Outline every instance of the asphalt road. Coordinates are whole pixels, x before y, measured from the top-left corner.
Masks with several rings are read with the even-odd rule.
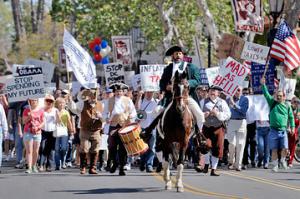
[[[60,199],[94,199],[92,198],[111,199],[119,198],[126,199],[167,199],[182,198],[186,199],[199,198],[253,198],[292,199],[296,199],[300,198],[300,164],[295,165],[293,169],[285,170],[281,170],[277,173],[262,169],[250,169],[240,172],[224,170],[220,170],[221,177],[212,177],[206,174],[196,172],[192,169],[184,169],[183,180],[185,188],[185,193],[177,193],[175,188],[169,191],[164,190],[164,185],[161,174],[140,172],[137,167],[127,172],[127,176],[120,176],[101,171],[97,176],[84,175],[80,175],[78,169],[72,168],[60,171],[46,172],[35,174],[25,174],[24,170],[11,168],[10,164],[4,163],[0,177],[0,199],[48,199],[53,198]],[[173,179],[175,179],[175,171],[172,171],[173,175]]]

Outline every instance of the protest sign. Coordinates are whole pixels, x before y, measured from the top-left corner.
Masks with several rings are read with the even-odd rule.
[[[134,90],[135,91],[137,91],[141,90],[141,75],[139,74],[135,74],[137,75],[134,75],[131,81],[132,82],[132,86]]]
[[[0,94],[4,94],[6,91],[6,86],[9,80],[10,79],[14,77],[12,75],[8,75],[6,76],[0,76]]]
[[[241,59],[243,59],[254,62],[262,64],[266,64],[268,54],[269,50],[269,47],[249,42],[245,42],[243,50],[241,54]]]
[[[250,95],[246,97],[249,99],[249,107],[247,111],[247,117],[249,120],[250,121],[257,121],[255,120],[268,121],[269,119],[269,106],[264,96],[262,95]]]
[[[6,93],[8,97],[8,101],[11,102],[25,101],[31,98],[38,99],[36,98],[41,98],[45,96],[44,84],[44,80],[43,75],[32,75],[28,76],[22,76],[10,78],[7,83],[6,88]]]
[[[206,69],[204,68],[199,68],[200,76],[200,85],[203,85],[208,86],[209,85],[208,78],[206,73]]]
[[[54,64],[46,61],[44,61],[33,59],[28,59],[24,62],[26,63],[24,64],[33,65],[38,68],[42,68],[42,70],[44,77],[44,81],[48,83],[50,83],[53,77],[55,66]]]
[[[58,64],[60,64],[58,65],[64,68],[66,68],[66,55],[63,45],[60,45],[58,49],[59,60]]]
[[[143,91],[158,91],[160,90],[159,86],[159,82],[164,69],[165,65],[142,65],[140,66],[141,82],[141,87]]]
[[[242,86],[245,78],[249,72],[249,69],[243,65],[236,61],[230,57],[228,57],[226,61],[224,66],[220,67],[220,72],[216,77],[213,82],[214,85],[221,87],[226,94],[230,96],[233,96],[236,92],[239,87]]]
[[[120,63],[113,63],[109,64],[105,64],[104,66],[104,69],[106,81],[106,86],[108,86],[114,83],[125,83],[125,77],[124,66]]]
[[[125,71],[125,84],[129,86],[130,87],[134,86],[132,85],[132,81],[131,81],[135,74],[135,71]]]
[[[131,65],[133,61],[133,57],[132,42],[131,36],[112,36],[112,44],[114,57],[114,61],[122,63],[124,65]]]
[[[280,84],[280,88],[282,88],[285,92],[286,96],[286,100],[292,100],[292,99],[294,95],[295,90],[297,81],[298,80],[294,79],[282,78]]]
[[[210,68],[206,68],[206,72],[209,85],[209,86],[213,85],[213,82],[216,77],[219,73],[220,67],[214,67]]]
[[[254,94],[262,94],[262,91],[260,81],[264,73],[265,69],[265,65],[260,64],[252,62],[251,65],[251,79],[253,91]],[[268,90],[272,95],[273,93],[275,88],[274,83],[275,70],[274,65],[272,65],[270,64],[267,71],[266,72],[265,76],[266,82],[267,88],[268,86]]]
[[[235,28],[237,32],[244,32],[249,31],[254,32],[258,34],[263,34],[264,28],[264,21],[262,15],[262,9],[263,11],[262,5],[262,1],[260,0],[255,0],[251,1],[245,0],[231,0],[232,4],[233,11],[235,23]]]

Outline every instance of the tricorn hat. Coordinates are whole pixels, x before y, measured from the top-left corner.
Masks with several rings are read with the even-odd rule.
[[[220,87],[215,85],[213,85],[209,87],[209,90],[212,89],[220,91],[224,90]]]
[[[183,49],[181,47],[177,46],[173,46],[171,47],[166,51],[165,56],[170,56],[175,52],[183,52]]]
[[[123,83],[114,83],[109,86],[109,88],[113,90],[114,93],[116,90],[122,90],[130,88],[125,84]]]

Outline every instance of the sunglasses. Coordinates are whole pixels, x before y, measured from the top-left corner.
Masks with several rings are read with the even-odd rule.
[[[51,100],[44,100],[48,103],[53,103],[53,101]]]

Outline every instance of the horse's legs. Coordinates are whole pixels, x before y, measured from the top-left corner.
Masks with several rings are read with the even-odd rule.
[[[180,148],[179,154],[179,158],[177,162],[178,166],[177,165],[177,169],[176,184],[177,192],[183,192],[184,190],[183,184],[182,181],[182,175],[184,166],[183,165],[183,160],[185,152],[185,149],[184,151],[182,145]]]
[[[163,169],[164,173],[163,177],[165,182],[165,188],[166,190],[170,190],[172,188],[172,184],[170,176],[170,172],[169,159],[169,153],[167,149],[166,148],[168,147],[163,147],[166,149],[163,149],[163,154],[165,161],[163,163]]]

